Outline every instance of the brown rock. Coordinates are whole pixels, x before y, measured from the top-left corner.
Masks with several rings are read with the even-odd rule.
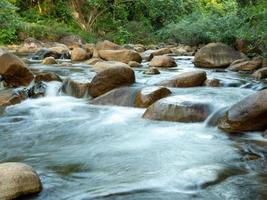
[[[155,75],[160,74],[160,71],[155,67],[149,67],[149,69],[143,72],[144,74],[149,75]]]
[[[42,189],[42,185],[40,180],[36,172],[29,166],[25,164],[19,163],[13,163],[9,162],[11,163],[4,163],[0,164],[0,199],[6,200],[10,199],[14,199],[24,195],[27,195],[37,193],[41,191]]]
[[[35,78],[35,82],[38,83],[42,82],[42,81],[46,82],[57,81],[61,82],[62,80],[56,73],[52,72],[43,72],[38,74],[37,74]]]
[[[196,67],[211,68],[225,68],[229,66],[233,61],[244,58],[244,56],[239,52],[235,50],[229,46],[222,43],[210,43],[199,50],[196,54],[193,63],[194,63]]]
[[[154,56],[159,56],[172,53],[172,52],[170,48],[160,48],[162,49],[154,50],[148,50],[142,53],[142,55],[143,59],[147,61],[151,61]]]
[[[178,95],[173,97],[168,97],[160,100],[156,102],[149,107],[148,107],[143,116],[143,118],[155,120],[173,121],[180,122],[198,122],[203,121],[208,117],[211,112],[210,106],[208,104],[202,103],[185,101],[181,99],[180,100]]]
[[[227,112],[223,118],[219,121],[219,127],[227,132],[233,132],[254,131],[258,131],[265,130],[267,127],[267,89],[265,89],[249,96],[233,105]]]
[[[151,86],[153,87],[148,87],[144,88],[141,90],[137,92],[135,102],[135,106],[138,107],[144,108],[148,107],[152,104],[158,100],[168,96],[172,93],[171,92],[168,88],[164,87],[163,87]]]
[[[96,97],[101,95],[115,88],[122,86],[133,84],[135,81],[135,75],[133,70],[129,67],[112,67],[110,68],[102,71],[97,74],[96,75],[91,82],[91,89],[90,93],[92,97]]]
[[[53,57],[47,57],[43,60],[42,64],[47,65],[57,64],[57,62],[55,58]]]
[[[154,102],[171,94],[171,92],[169,89],[162,87],[157,87],[154,86],[150,87],[143,88],[129,87],[123,87],[117,88],[106,93],[96,98],[91,101],[92,104],[101,105],[114,105],[119,106],[138,107],[145,108],[149,106],[154,103]]]
[[[228,68],[229,70],[234,71],[252,71],[257,69],[261,67],[262,61],[261,59],[256,59],[254,60],[249,61],[245,61],[237,60],[240,62],[235,62],[231,64]]]
[[[80,83],[70,79],[66,79],[63,83],[62,88],[61,87],[62,92],[70,96],[77,97],[75,98],[80,98],[87,97],[89,95],[90,91],[90,87],[91,87],[90,83]]]
[[[28,97],[26,93],[22,92],[17,92],[19,93],[14,92],[11,90],[4,90],[6,91],[1,91],[0,94],[0,106],[7,106],[14,105],[19,103],[23,100],[27,99],[27,97]]]
[[[98,72],[102,71],[106,69],[117,67],[130,67],[130,66],[126,64],[121,62],[111,61],[102,61],[104,62],[99,62],[94,65],[93,68],[96,72]]]
[[[135,61],[130,61],[128,64],[129,66],[133,68],[138,68],[143,66],[139,63]]]
[[[154,56],[152,60],[150,62],[150,66],[153,67],[176,67],[177,65],[174,59],[166,55],[161,55],[163,56]]]
[[[115,61],[122,62],[127,64],[131,61],[135,61],[139,63],[141,63],[142,59],[139,53],[136,52],[131,50],[121,49],[123,50],[99,50],[98,53],[101,58],[108,61]]]
[[[103,41],[101,41],[96,44],[96,50],[118,50],[122,49],[122,47],[114,43],[107,40]]]
[[[60,42],[66,45],[67,46],[69,46],[67,47],[71,49],[75,48],[80,47],[84,44],[85,44],[85,41],[79,36],[75,35],[68,35],[70,36],[66,36],[60,39]]]
[[[197,70],[198,71],[187,72],[180,74],[170,78],[171,79],[163,81],[158,85],[169,87],[193,87],[202,86],[207,77],[205,71]]]
[[[32,72],[28,69],[23,61],[16,56],[8,53],[6,53],[1,56],[0,57],[0,75],[1,75],[3,79],[9,87],[14,87],[25,86],[29,85],[32,80],[33,80],[33,76]]]
[[[257,70],[257,71],[252,74],[253,77],[259,80],[260,79],[262,79],[267,78],[267,67],[263,67],[265,68],[261,68]]]
[[[87,52],[85,52],[87,51],[81,48],[74,48],[71,52],[71,60],[74,61],[83,61],[89,58],[89,56]]]
[[[221,85],[219,80],[217,79],[206,79],[204,83],[204,86],[211,87],[220,87]]]

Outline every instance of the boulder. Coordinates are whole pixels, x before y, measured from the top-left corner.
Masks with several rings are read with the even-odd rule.
[[[21,90],[17,92],[12,90],[7,90],[3,91],[0,91],[0,104],[1,108],[3,105],[3,107],[17,104],[24,100],[28,98],[27,92],[25,90]]]
[[[96,44],[96,50],[118,50],[122,49],[122,47],[114,43],[107,40],[103,40],[105,41],[101,41]]]
[[[91,84],[91,88],[90,93],[92,97],[96,97],[101,95],[113,89],[121,86],[130,85],[134,83],[135,81],[135,75],[133,70],[129,67],[125,67],[121,66],[122,67],[112,67],[108,69],[106,69],[96,74],[96,76],[92,79]]]
[[[225,44],[221,43],[211,43],[201,48],[195,55],[193,62],[196,67],[205,68],[225,68],[229,66],[233,61],[244,58],[244,55],[239,52],[235,50],[231,47]]]
[[[207,78],[206,73],[205,71],[197,70],[198,71],[187,72],[174,76],[167,80],[160,82],[158,85],[169,87],[193,87],[202,86]]]
[[[194,102],[186,101],[181,98],[178,97],[180,96],[172,96],[160,100],[155,102],[155,103],[148,107],[143,116],[143,118],[155,120],[171,121],[180,122],[187,122],[185,123],[194,122],[199,122],[203,121],[208,117],[211,112],[211,109],[209,104],[200,102]]]
[[[71,52],[71,60],[74,61],[83,61],[89,58],[89,56],[87,52],[85,52],[87,51],[81,48],[74,48]]]
[[[231,71],[252,71],[257,69],[261,67],[262,61],[261,59],[255,59],[253,60],[248,60],[244,61],[240,60],[237,61],[232,63],[227,69]]]
[[[261,68],[252,74],[253,77],[259,80],[262,79],[267,78],[267,67],[263,67],[265,68]]]
[[[55,52],[61,55],[60,58],[63,59],[70,59],[71,57],[70,51],[68,47],[63,44],[57,43],[55,44],[58,45],[50,48],[49,49],[50,51]]]
[[[149,67],[149,69],[143,72],[143,74],[150,75],[155,75],[160,74],[160,71],[155,67]]]
[[[143,59],[147,61],[151,61],[154,56],[159,56],[172,53],[172,52],[170,48],[160,48],[162,49],[154,50],[148,50],[142,53],[142,55]]]
[[[149,106],[154,103],[154,102],[171,94],[170,90],[164,87],[158,87],[152,86],[150,87],[141,88],[131,87],[123,87],[117,88],[106,93],[96,98],[91,101],[92,104],[101,105],[112,105],[121,106],[136,107],[145,108]]]
[[[34,77],[33,76],[32,72],[28,69],[23,61],[13,54],[6,53],[1,56],[0,57],[0,75],[2,76],[2,80],[4,80],[7,85],[7,86],[12,87],[26,86],[30,84]]]
[[[57,62],[55,58],[53,57],[47,57],[43,60],[42,64],[47,65],[57,64]]]
[[[4,163],[0,164],[0,199],[6,200],[10,199],[14,199],[22,196],[31,194],[38,193],[42,190],[42,185],[40,179],[38,175],[33,169],[33,168],[25,164],[21,163],[10,162],[8,163]]]
[[[150,87],[146,87],[137,92],[135,100],[135,106],[137,107],[146,108],[150,106],[152,104],[158,100],[168,96],[172,93],[169,89],[165,87],[152,86]]]
[[[135,61],[130,61],[128,64],[129,66],[133,68],[138,68],[143,66],[139,63]]]
[[[102,71],[106,69],[117,67],[130,67],[130,66],[126,64],[121,62],[111,61],[102,61],[104,62],[99,62],[94,65],[93,68],[96,72],[98,72]]]
[[[99,50],[98,53],[101,58],[108,61],[115,61],[122,62],[127,64],[131,61],[135,61],[139,63],[141,63],[142,59],[140,55],[140,54],[135,51],[123,49],[121,50]]]
[[[62,82],[62,80],[56,73],[52,72],[41,72],[43,73],[38,73],[35,78],[35,82],[38,83],[42,82],[42,81],[46,82],[57,81]]]
[[[225,115],[219,122],[218,127],[227,132],[231,132],[236,133],[234,132],[253,131],[261,131],[266,129],[267,127],[267,89],[265,89],[249,96],[242,100],[238,102],[229,108]]]
[[[91,87],[90,83],[80,83],[70,79],[66,79],[63,83],[61,89],[61,91],[67,95],[72,96],[77,98],[81,98],[89,96],[90,91],[90,87]]]
[[[169,56],[165,55],[161,55],[163,56],[154,56],[152,60],[150,62],[150,66],[153,67],[164,67],[162,68],[167,67],[165,68],[172,67],[176,67],[177,65],[174,59]]]

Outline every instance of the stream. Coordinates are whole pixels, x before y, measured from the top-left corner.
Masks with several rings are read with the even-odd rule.
[[[79,99],[62,94],[59,90],[61,83],[57,82],[49,82],[47,86],[46,97],[26,100],[19,104],[7,108],[0,118],[0,162],[22,162],[28,164],[34,168],[40,176],[43,186],[43,191],[38,194],[20,199],[41,200],[48,199],[55,200],[76,200],[97,199],[118,200],[122,199],[137,200],[181,200],[194,199],[217,200],[221,199],[234,200],[267,199],[267,150],[255,144],[267,142],[260,134],[250,133],[239,135],[233,135],[227,134],[215,127],[209,126],[208,121],[197,123],[183,123],[147,120],[142,118],[145,109],[113,106],[101,106],[91,105],[89,99]],[[208,78],[215,78],[221,81],[222,87],[173,88],[171,92],[187,100],[197,99],[210,103],[213,107],[214,112],[231,105],[256,91],[267,87],[267,80],[259,81],[252,79],[246,74],[216,70],[206,70]],[[188,71],[197,70],[192,63],[193,57],[175,57],[178,67],[160,70],[161,74],[152,76],[144,75],[143,71],[148,68],[148,63],[143,63],[144,67],[135,69],[136,85],[152,85],[173,75]],[[28,66],[33,70],[44,72],[57,72],[63,79],[70,78],[82,82],[90,81],[95,73],[89,66],[79,62],[71,67],[47,66],[33,62]],[[253,155],[256,159],[250,159]]]

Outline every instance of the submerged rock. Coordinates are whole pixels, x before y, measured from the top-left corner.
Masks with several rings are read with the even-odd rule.
[[[157,56],[153,57],[153,58],[150,62],[150,66],[153,67],[176,67],[177,65],[175,61],[172,57],[165,55],[161,55],[163,56]]]
[[[204,86],[211,87],[220,87],[221,85],[220,80],[216,79],[206,79],[204,83]]]
[[[225,115],[219,122],[218,126],[222,129],[227,132],[231,132],[236,133],[234,132],[253,131],[261,131],[266,129],[267,127],[267,89],[265,89],[249,96],[233,105],[229,109]]]
[[[15,163],[9,162],[11,163],[4,163],[0,164],[0,199],[6,200],[10,199],[14,199],[22,196],[31,194],[38,193],[42,190],[42,185],[40,179],[35,171],[29,166],[25,164],[21,163]]]
[[[90,83],[80,83],[70,79],[66,79],[63,83],[62,88],[61,86],[61,91],[67,95],[72,96],[77,98],[81,98],[89,96],[90,91],[90,87],[91,87]]]
[[[155,67],[149,67],[149,69],[143,72],[143,74],[150,75],[155,75],[160,74],[160,71]]]
[[[143,66],[139,63],[135,61],[130,61],[128,64],[129,66],[133,68],[138,68]]]
[[[182,99],[177,96],[171,96],[173,97],[168,97],[160,100],[148,107],[143,116],[143,118],[155,120],[171,121],[182,122],[200,122],[205,120],[211,113],[211,108],[209,104],[200,102],[194,102],[186,101]]]
[[[122,62],[126,64],[127,64],[131,61],[135,61],[139,63],[141,63],[142,59],[139,53],[136,52],[136,51],[124,49],[120,49],[122,50],[99,50],[98,53],[101,58],[108,61],[115,61]]]
[[[34,77],[33,76],[32,72],[28,69],[23,61],[13,54],[6,53],[1,56],[0,57],[0,62],[1,66],[0,67],[0,75],[2,76],[2,80],[4,80],[8,87],[13,87],[26,86],[30,84]]]
[[[55,58],[53,57],[47,57],[43,60],[42,64],[47,65],[57,64],[57,62]]]
[[[225,44],[221,43],[211,43],[201,48],[195,55],[193,62],[196,67],[205,68],[225,68],[229,66],[230,64],[236,60],[244,58],[244,55],[243,55],[239,52],[235,50],[231,47]]]
[[[187,72],[174,76],[167,80],[160,82],[158,85],[169,87],[193,87],[202,86],[204,83],[207,77],[206,76],[206,72],[204,71],[199,70],[197,71]]]
[[[108,69],[106,69],[96,74],[96,76],[92,79],[91,84],[91,88],[90,93],[92,97],[96,97],[101,95],[113,89],[121,86],[130,85],[134,83],[135,83],[135,75],[133,70],[129,67],[120,66],[118,67],[112,67]]]
[[[69,55],[63,54],[51,49],[47,48],[43,48],[41,49],[34,54],[29,56],[30,59],[37,60],[42,60],[46,58],[47,57],[52,57],[56,59],[70,58],[69,57]]]

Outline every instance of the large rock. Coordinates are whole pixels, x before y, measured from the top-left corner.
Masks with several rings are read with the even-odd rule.
[[[122,47],[114,43],[107,40],[103,40],[105,41],[101,41],[96,44],[96,49],[99,50],[118,50],[122,49]]]
[[[267,78],[267,67],[263,67],[265,68],[261,68],[252,74],[253,77],[259,80],[260,79],[262,79]]]
[[[60,39],[60,42],[66,45],[67,47],[68,45],[68,48],[72,49],[77,47],[81,47],[84,43],[85,45],[85,41],[79,36],[75,35],[70,35],[68,36],[64,36],[64,37]]]
[[[222,129],[228,132],[233,132],[254,131],[258,131],[265,130],[267,127],[267,89],[265,89],[249,96],[233,105],[226,113],[224,117],[220,120],[218,126]]]
[[[90,56],[87,52],[87,51],[81,48],[74,48],[71,52],[71,60],[74,61],[83,61],[89,58]]]
[[[205,71],[197,70],[198,71],[187,72],[174,76],[167,80],[160,82],[158,85],[169,87],[193,87],[202,86],[207,78],[206,76],[206,72]]]
[[[208,117],[211,112],[211,110],[210,105],[205,103],[199,102],[195,102],[185,101],[177,96],[171,96],[173,97],[168,97],[160,100],[148,107],[143,116],[143,118],[155,120],[173,121],[180,122],[199,122],[203,121]]]
[[[57,81],[61,82],[62,80],[56,73],[52,72],[41,72],[43,73],[38,73],[35,78],[35,82],[38,83],[42,82],[42,81],[46,82]]]
[[[42,189],[42,185],[40,180],[36,172],[29,166],[25,164],[21,163],[13,163],[9,162],[11,163],[4,163],[0,164],[0,199],[6,200],[13,199],[26,195],[37,193],[41,191]]]
[[[6,53],[1,56],[0,57],[0,74],[7,85],[7,86],[12,87],[26,86],[30,84],[33,79],[34,78],[32,73],[26,66],[23,61],[13,54]]]
[[[154,56],[158,56],[172,53],[171,49],[167,48],[160,48],[162,49],[154,50],[148,50],[142,53],[142,58],[147,61],[151,61]]]
[[[91,82],[91,88],[90,93],[92,97],[96,97],[101,95],[115,88],[122,86],[133,84],[135,81],[135,75],[133,70],[129,67],[125,67],[121,66],[123,67],[112,67],[108,69],[102,71],[96,74],[96,75]]]
[[[121,50],[99,50],[98,53],[101,58],[108,61],[115,61],[122,62],[127,64],[131,61],[135,61],[139,63],[141,63],[142,59],[140,55],[140,54],[135,51],[123,49]]]
[[[97,62],[93,67],[93,69],[97,72],[103,71],[103,70],[116,67],[130,67],[130,66],[124,63],[115,61],[105,61],[101,62]]]
[[[149,106],[158,100],[168,96],[172,93],[171,92],[168,88],[164,87],[150,86],[152,87],[147,87],[137,92],[135,100],[135,106],[138,107],[145,108]]]
[[[0,94],[0,106],[4,106],[3,107],[12,105],[20,103],[21,101],[27,99],[28,97],[28,96],[27,92],[22,90],[20,91],[7,90],[5,91],[1,91]]]
[[[99,62],[101,62],[105,61],[100,58],[92,58],[88,60],[85,62],[85,63],[89,65],[94,65]]]
[[[149,106],[158,100],[167,96],[171,94],[170,90],[164,87],[157,87],[154,86],[150,87],[141,88],[131,87],[123,87],[117,88],[98,97],[92,100],[91,104],[104,105],[115,105],[119,106],[138,107],[145,108]]]
[[[195,57],[193,62],[196,67],[205,68],[225,68],[229,66],[233,61],[244,58],[244,55],[243,55],[239,52],[235,50],[231,47],[225,44],[221,43],[211,43],[201,48],[195,55]]]
[[[152,60],[150,62],[150,66],[153,67],[176,67],[177,65],[175,61],[172,57],[165,55],[161,55],[163,56],[154,56]]]
[[[19,53],[33,53],[38,51],[39,49],[44,48],[45,45],[40,41],[34,38],[27,38],[18,50]]]
[[[78,98],[88,97],[90,92],[90,87],[91,87],[90,83],[80,83],[70,79],[66,79],[63,83],[62,88],[61,86],[61,91],[67,95],[72,96]]]
[[[257,59],[253,60],[249,60],[245,61],[240,60],[240,62],[233,62],[228,68],[228,70],[235,71],[252,71],[257,69],[261,67],[262,61],[261,59]]]

